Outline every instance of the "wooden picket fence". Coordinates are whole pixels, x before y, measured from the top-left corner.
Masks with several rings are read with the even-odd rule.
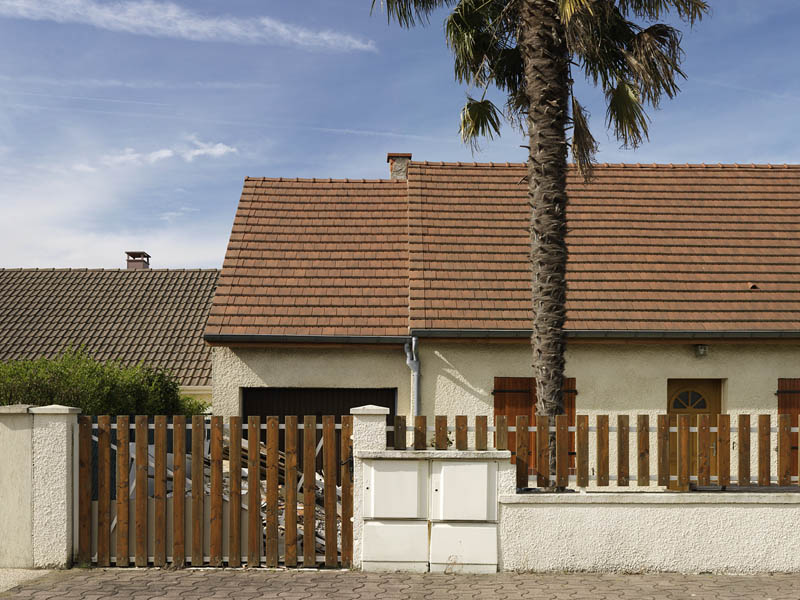
[[[649,415],[638,415],[634,426],[629,415],[617,415],[615,427],[610,425],[610,415],[597,415],[595,425],[590,427],[588,415],[577,415],[573,426],[566,415],[556,416],[552,424],[548,417],[537,416],[532,427],[527,416],[517,416],[515,424],[509,424],[506,416],[496,416],[494,427],[488,426],[487,416],[478,416],[469,428],[467,416],[456,416],[454,426],[449,425],[447,416],[435,416],[433,427],[428,427],[426,416],[415,416],[412,449],[468,450],[468,433],[474,433],[473,449],[488,450],[489,433],[494,433],[494,450],[510,450],[516,466],[517,488],[546,487],[589,487],[592,480],[596,486],[607,487],[613,482],[619,487],[659,485],[688,490],[691,485],[710,486],[768,487],[775,483],[779,486],[798,485],[798,457],[798,427],[793,427],[790,414],[779,414],[777,428],[771,427],[771,415],[738,415],[737,427],[731,427],[730,414],[668,415],[657,415],[656,427],[651,427]],[[407,449],[406,417],[397,416],[393,428],[395,449]],[[771,475],[771,433],[777,433],[777,478]],[[613,476],[610,470],[610,432],[616,436],[616,470]],[[756,435],[757,474],[751,477],[751,433]],[[731,467],[731,433],[736,433],[737,467],[734,474]],[[555,470],[550,469],[550,433],[555,435]],[[590,469],[589,432],[595,435],[594,463]],[[636,465],[635,478],[631,474],[631,434],[635,434],[634,461]],[[514,448],[509,448],[509,433],[515,434]],[[655,453],[651,454],[651,433],[655,434]],[[433,432],[435,438],[429,447],[428,432]],[[517,435],[526,430],[530,435]],[[677,424],[670,425],[671,417]],[[546,431],[549,435],[536,435]]]
[[[343,416],[337,425],[333,416],[323,416],[321,426],[314,416],[287,416],[282,424],[277,417],[249,417],[245,424],[240,417],[229,417],[227,425],[221,417],[153,417],[99,416],[93,424],[91,417],[80,417],[78,427],[77,562],[102,566],[201,566],[296,567],[302,558],[302,566],[350,567],[352,560],[352,416]],[[322,451],[322,475],[316,473],[317,452]]]

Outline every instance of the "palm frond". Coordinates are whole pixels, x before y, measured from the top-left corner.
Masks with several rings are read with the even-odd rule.
[[[701,20],[709,11],[709,4],[704,0],[618,0],[619,9],[623,15],[631,14],[639,18],[651,21],[657,20],[674,10],[680,19],[692,26]]]
[[[676,82],[676,77],[686,77],[680,66],[683,57],[680,32],[668,25],[657,24],[640,31],[631,42],[629,50],[625,53],[629,68],[641,92],[643,100],[657,108],[663,93],[672,99],[680,89]]]
[[[571,145],[573,158],[577,166],[579,172],[583,177],[585,181],[590,181],[595,161],[595,157],[598,150],[598,143],[591,133],[588,123],[588,113],[572,94],[572,118],[573,128],[572,141]]]
[[[622,142],[623,146],[629,148],[637,148],[648,136],[648,119],[635,86],[626,80],[620,80],[617,85],[606,90],[607,112],[607,126],[612,129],[617,139]]]
[[[456,4],[457,0],[372,0],[371,12],[374,12],[375,8],[378,4],[386,11],[388,23],[394,20],[402,27],[410,28],[418,24],[425,25],[429,23],[430,15],[436,10],[440,8]]]
[[[460,135],[463,142],[469,144],[473,151],[479,150],[479,138],[493,139],[495,135],[499,135],[500,131],[501,115],[496,106],[489,100],[485,99],[477,100],[468,96],[465,105],[462,109],[460,117]]]
[[[595,0],[559,0],[559,12],[562,23],[568,24],[574,15],[579,12],[584,11],[592,15],[592,5]]]

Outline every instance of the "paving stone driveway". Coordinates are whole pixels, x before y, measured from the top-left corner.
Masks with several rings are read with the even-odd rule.
[[[0,598],[55,598],[67,600],[98,600],[104,598],[135,598],[196,599],[219,598],[241,599],[260,598],[329,598],[347,600],[462,598],[478,598],[482,600],[535,598],[559,600],[646,599],[658,600],[671,599],[726,600],[730,599],[793,600],[800,598],[800,575],[733,576],[660,574],[656,575],[611,575],[567,574],[561,575],[505,574],[474,576],[441,575],[369,574],[342,571],[268,570],[202,570],[110,569],[74,570],[54,573],[1,594]]]

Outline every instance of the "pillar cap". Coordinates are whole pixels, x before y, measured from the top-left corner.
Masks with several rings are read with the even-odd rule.
[[[11,405],[0,406],[0,414],[27,414],[32,405],[26,404],[15,404]]]
[[[29,412],[35,414],[81,414],[81,409],[79,408],[60,405],[46,405],[48,406],[35,407],[29,408]]]
[[[364,405],[366,406],[355,407],[350,410],[350,415],[388,415],[390,412],[389,408],[373,405]]]

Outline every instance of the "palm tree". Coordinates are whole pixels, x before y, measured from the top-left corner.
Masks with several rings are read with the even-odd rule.
[[[502,117],[528,133],[528,197],[532,208],[530,220],[533,315],[532,351],[537,390],[537,415],[563,415],[562,385],[564,366],[566,301],[566,191],[567,161],[570,150],[580,174],[590,180],[597,144],[588,127],[588,114],[574,95],[573,73],[582,71],[589,81],[603,90],[606,100],[606,123],[624,147],[638,147],[648,136],[647,104],[656,109],[664,96],[671,98],[680,90],[675,80],[686,76],[680,67],[683,56],[680,30],[656,21],[673,14],[690,27],[709,11],[705,0],[381,0],[389,18],[404,27],[427,23],[433,12],[444,7],[454,7],[444,22],[447,42],[454,54],[456,79],[483,91],[480,99],[469,97],[461,112],[460,136],[474,147],[478,138],[499,135]],[[492,85],[508,97],[501,111],[485,95]]]

